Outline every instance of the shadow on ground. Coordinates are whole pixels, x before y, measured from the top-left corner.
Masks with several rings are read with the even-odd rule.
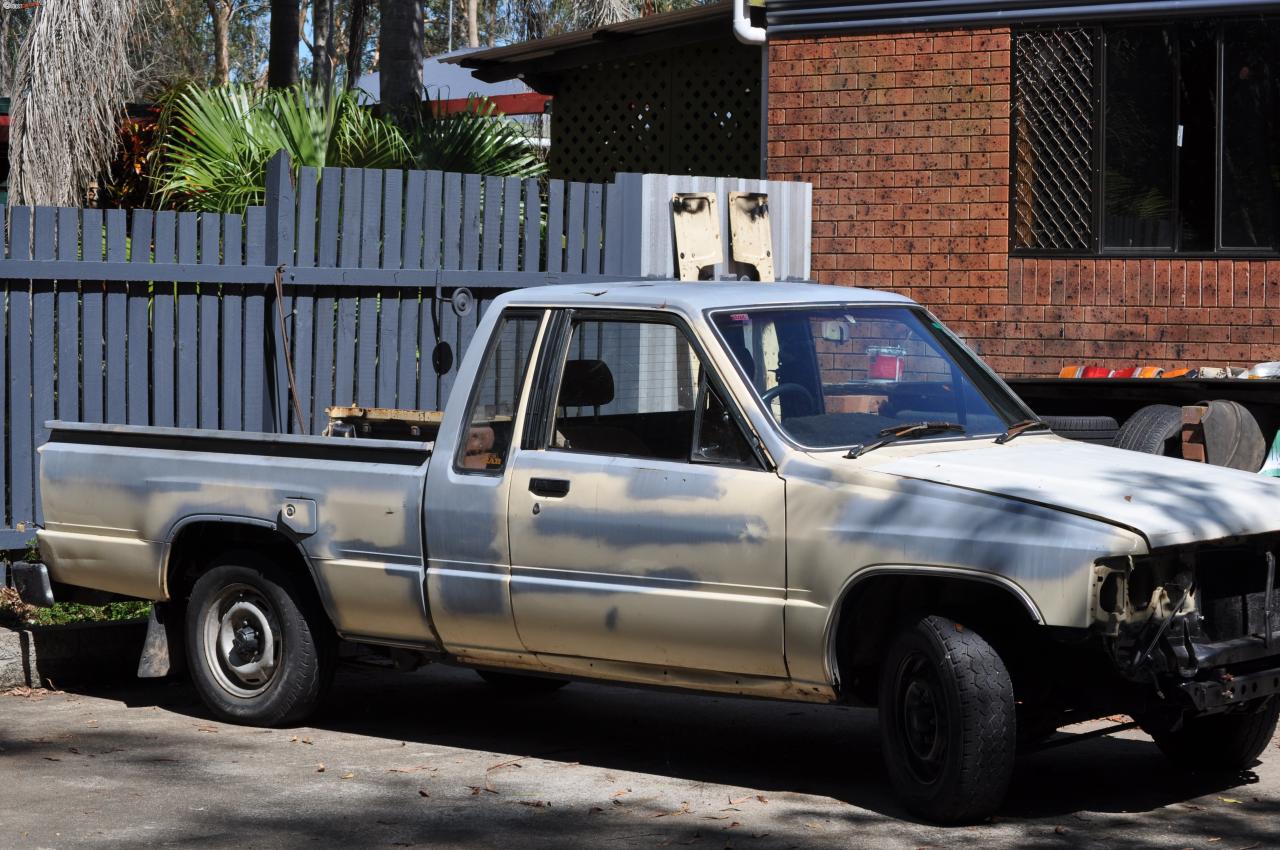
[[[867,710],[674,694],[635,689],[576,684],[552,695],[515,697],[489,687],[467,671],[439,667],[406,675],[352,666],[342,669],[328,704],[312,726],[353,735],[486,752],[507,753],[615,770],[654,774],[686,781],[833,798],[857,806],[842,815],[852,825],[883,815],[915,823],[893,798],[881,760],[874,712]],[[1213,794],[1247,795],[1250,776],[1193,776],[1173,771],[1153,745],[1143,739],[1103,738],[1023,757],[999,820],[1059,821],[1085,811],[1095,820],[1113,814],[1147,812]],[[159,683],[120,691],[85,691],[134,706],[157,706],[199,719],[208,716],[186,683]],[[1244,826],[1233,836],[1219,815],[1206,829],[1241,846],[1259,840],[1259,847],[1280,846],[1276,834],[1258,835]],[[399,823],[405,815],[398,804],[383,811],[364,811],[362,818]],[[330,838],[348,827],[327,819],[309,827]],[[1187,805],[1178,817],[1193,824],[1203,813]],[[554,823],[562,816],[540,811],[541,823]],[[1280,806],[1259,800],[1255,805],[1271,806],[1280,815]]]

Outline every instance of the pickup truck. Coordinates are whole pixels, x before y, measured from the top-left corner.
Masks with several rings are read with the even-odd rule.
[[[482,318],[443,414],[410,441],[54,423],[41,453],[41,562],[15,573],[27,598],[44,602],[85,588],[155,602],[155,622],[212,713],[231,722],[272,725],[301,722],[325,695],[341,640],[375,646],[399,661],[440,661],[474,668],[493,685],[533,693],[587,680],[786,700],[879,706],[884,753],[894,786],[911,810],[938,821],[976,820],[994,812],[1008,790],[1015,754],[1084,719],[1129,713],[1173,761],[1187,768],[1237,770],[1254,764],[1276,729],[1280,688],[1274,554],[1280,542],[1280,482],[1230,469],[1068,441],[1049,432],[1015,394],[931,314],[907,298],[881,292],[805,284],[644,283],[530,288],[498,297]]]

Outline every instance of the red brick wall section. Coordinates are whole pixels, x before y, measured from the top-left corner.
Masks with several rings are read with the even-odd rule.
[[[1019,259],[1009,257],[1010,33],[1002,29],[929,33],[840,36],[769,43],[769,178],[810,181],[814,187],[813,274],[821,282],[891,289],[921,300],[971,343],[996,369],[1007,375],[1055,375],[1064,364],[1085,363],[1114,366],[1243,365],[1280,356],[1280,263],[1152,259],[1123,261]]]

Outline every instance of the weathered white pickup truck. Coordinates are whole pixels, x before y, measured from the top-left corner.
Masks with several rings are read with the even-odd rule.
[[[43,562],[18,576],[31,600],[86,588],[157,601],[203,698],[218,717],[257,725],[299,722],[318,704],[334,669],[337,638],[389,648],[391,654],[472,666],[494,684],[543,691],[577,678],[792,700],[879,705],[885,754],[894,785],[914,811],[945,821],[988,815],[1005,796],[1016,749],[1040,742],[1064,724],[1118,712],[1132,713],[1173,760],[1195,769],[1250,766],[1271,738],[1280,706],[1280,648],[1275,631],[1274,551],[1280,543],[1280,482],[1231,470],[1070,442],[1049,433],[1009,389],[931,315],[905,297],[823,286],[702,283],[539,288],[501,296],[484,316],[437,431],[421,443],[54,423],[41,460]]]

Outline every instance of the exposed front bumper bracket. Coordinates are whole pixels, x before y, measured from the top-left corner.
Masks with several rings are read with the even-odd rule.
[[[1280,692],[1280,667],[1269,670],[1233,676],[1227,675],[1218,680],[1185,682],[1179,686],[1199,711],[1211,711],[1229,707],[1275,694]]]
[[[10,566],[13,585],[22,600],[28,604],[40,607],[51,607],[54,603],[52,586],[47,567],[44,563],[16,562]]]

